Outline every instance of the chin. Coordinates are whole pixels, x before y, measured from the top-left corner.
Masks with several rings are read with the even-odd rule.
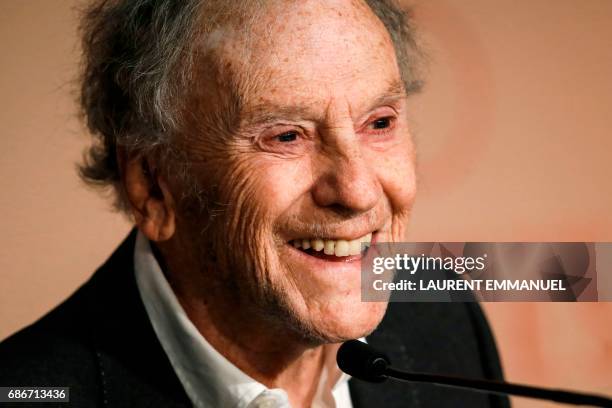
[[[358,303],[336,302],[330,302],[327,307],[321,309],[317,316],[311,316],[309,325],[320,342],[329,343],[337,343],[352,339],[364,337],[374,331],[383,318],[387,308],[388,303],[384,302],[362,302],[359,299]]]

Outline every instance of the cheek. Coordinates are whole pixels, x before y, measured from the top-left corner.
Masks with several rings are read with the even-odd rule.
[[[258,270],[266,270],[261,266],[269,260],[266,251],[270,228],[270,212],[274,210],[272,200],[267,200],[261,195],[261,191],[265,188],[267,181],[257,174],[258,164],[239,158],[227,160],[209,161],[205,169],[200,169],[200,178],[210,191],[209,208],[208,210],[212,228],[204,233],[204,239],[211,240],[217,268],[226,273],[233,271],[241,271],[246,274],[251,274]]]
[[[271,160],[251,156],[234,162],[220,173],[224,173],[217,184],[221,187],[218,192],[219,201],[226,209],[220,208],[224,215],[219,220],[219,224],[232,244],[240,248],[248,249],[251,254],[262,256],[272,242],[275,224],[300,196],[303,190],[302,186],[307,178],[304,168],[298,164],[275,159]]]
[[[299,160],[291,160],[275,159],[273,160],[261,160],[258,165],[253,167],[252,177],[257,179],[259,187],[255,199],[266,203],[268,215],[273,218],[272,223],[285,215],[293,208],[295,204],[304,194],[312,183],[312,176],[310,167],[304,162]]]
[[[410,210],[415,198],[416,190],[416,180],[415,157],[412,142],[405,142],[386,152],[375,159],[377,175],[393,209],[394,213],[404,213]]]

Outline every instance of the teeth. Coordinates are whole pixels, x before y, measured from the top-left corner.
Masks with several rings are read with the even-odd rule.
[[[335,256],[339,257],[344,256],[348,256],[349,254],[349,245],[348,241],[344,240],[338,240],[335,245],[334,252],[335,252]]]
[[[323,240],[318,238],[316,239],[311,240],[311,244],[312,248],[316,251],[322,251],[325,245]]]
[[[297,239],[292,241],[292,245],[296,248],[301,248],[305,250],[311,248],[315,251],[322,251],[327,255],[334,255],[338,257],[342,257],[352,255],[359,255],[362,250],[362,243],[369,248],[372,237],[372,233],[368,233],[368,234],[360,238],[351,241],[343,240],[324,240],[320,238],[308,239]]]
[[[335,241],[331,240],[327,240],[326,239],[325,244],[323,251],[326,255],[334,255]]]
[[[353,241],[349,241],[349,254],[352,255],[358,255],[361,251],[361,241],[359,240],[351,240]]]

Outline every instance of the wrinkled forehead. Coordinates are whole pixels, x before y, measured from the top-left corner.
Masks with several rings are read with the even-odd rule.
[[[374,96],[378,90],[388,88],[389,84],[398,81],[400,75],[392,42],[384,26],[365,3],[357,0],[337,0],[329,1],[311,0],[307,1],[274,1],[252,15],[251,20],[224,25],[210,34],[209,42],[220,78],[217,85],[232,86],[232,93],[239,95],[244,106],[261,105],[266,103],[316,105],[331,97],[343,97],[358,103]]]

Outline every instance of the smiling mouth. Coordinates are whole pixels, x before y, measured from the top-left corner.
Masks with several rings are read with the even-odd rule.
[[[288,243],[296,249],[308,255],[318,258],[330,261],[348,261],[360,259],[371,245],[372,241],[373,233],[369,233],[361,237],[353,240],[316,238],[294,239]]]

